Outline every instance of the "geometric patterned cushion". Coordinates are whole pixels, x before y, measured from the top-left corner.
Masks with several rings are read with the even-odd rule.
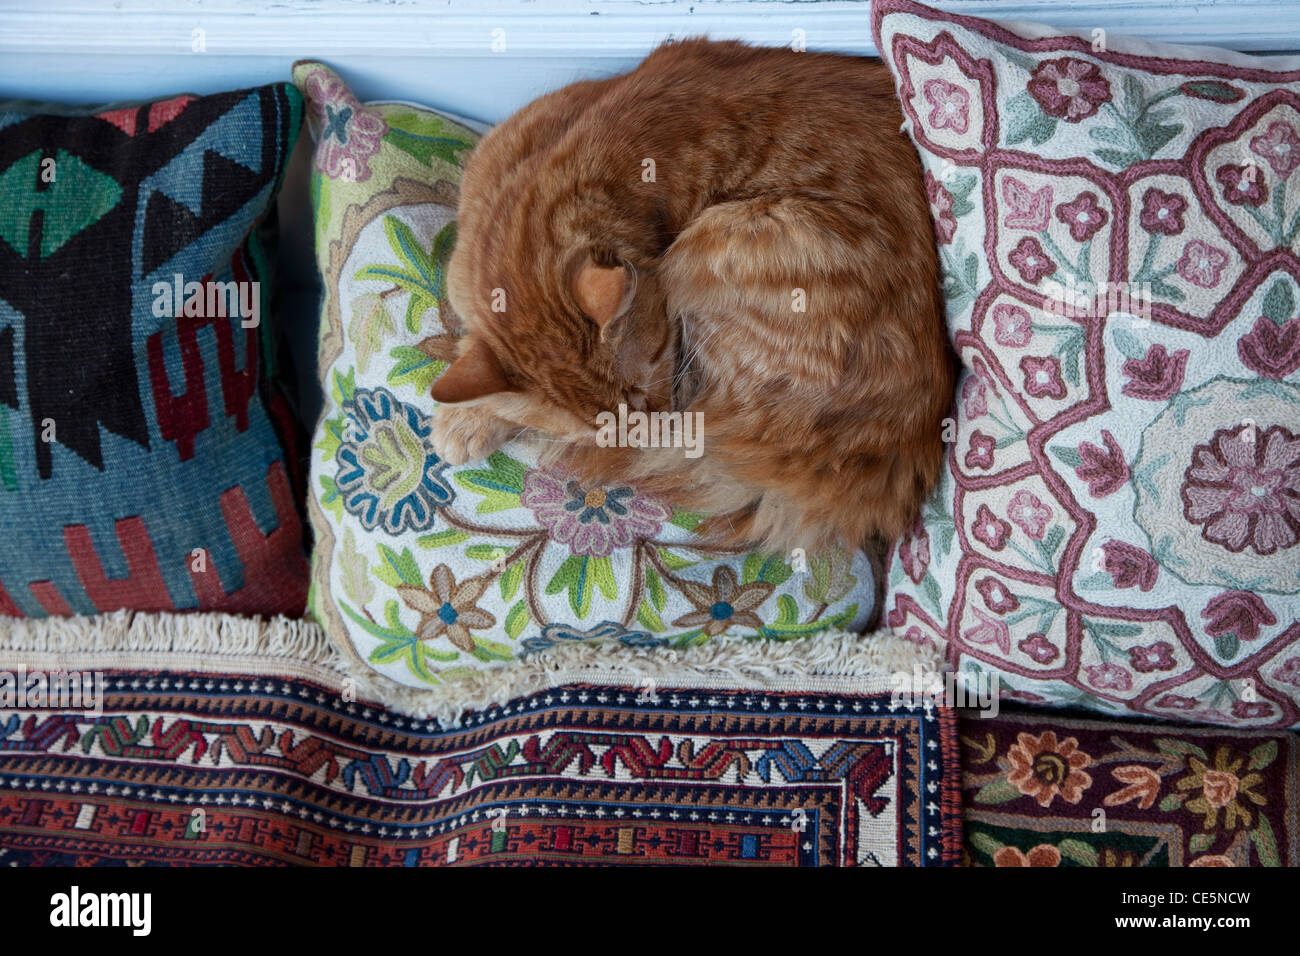
[[[280,342],[271,314],[273,233],[265,227],[301,122],[301,98],[294,87],[283,84],[201,97],[180,96],[151,103],[89,110],[0,103],[0,516],[0,615],[35,617],[109,611],[210,609],[247,613],[300,613],[305,601],[307,569],[293,487],[298,477],[291,413],[277,380]]]
[[[764,555],[708,552],[696,546],[690,529],[703,518],[620,484],[589,486],[540,466],[536,447],[514,440],[483,460],[452,468],[439,458],[430,437],[437,410],[429,388],[452,356],[461,322],[444,303],[444,269],[454,243],[460,160],[478,138],[472,131],[434,112],[403,104],[360,104],[332,69],[306,61],[294,68],[316,144],[313,184],[318,262],[326,283],[319,363],[326,404],[313,444],[310,507],[315,539],[312,611],[359,672],[427,691],[423,698],[486,702],[499,698],[529,655],[579,653],[602,645],[640,655],[644,649],[708,644],[728,637],[791,640],[864,622],[874,606],[871,568],[861,554]],[[762,641],[749,645],[755,657],[763,655]]]
[[[883,0],[872,7],[877,46],[893,72],[910,134],[920,152],[945,282],[949,333],[964,367],[942,486],[891,557],[886,608],[891,627],[944,645],[955,668],[996,672],[1012,695],[1028,700],[1243,726],[1291,726],[1300,722],[1300,169],[1300,58],[1254,58],[1218,51],[1185,49],[950,16],[904,0]]]

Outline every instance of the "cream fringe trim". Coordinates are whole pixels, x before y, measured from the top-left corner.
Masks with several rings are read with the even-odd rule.
[[[366,668],[358,674],[315,622],[284,618],[250,618],[212,613],[176,614],[122,611],[91,617],[28,619],[0,618],[0,671],[23,665],[32,670],[132,668],[208,672],[234,671],[266,676],[291,676],[311,680],[341,692],[350,687],[358,699],[372,699],[397,712],[456,725],[466,711],[483,709],[524,695],[568,683],[663,687],[871,693],[891,690],[898,674],[941,674],[941,655],[885,630],[868,635],[835,630],[789,642],[719,639],[703,645],[677,650],[629,648],[618,644],[578,644],[548,649],[506,666],[484,670],[427,689],[407,687]]]

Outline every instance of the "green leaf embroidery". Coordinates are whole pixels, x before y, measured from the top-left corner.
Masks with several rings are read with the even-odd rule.
[[[384,118],[390,128],[384,137],[384,141],[410,155],[423,165],[429,166],[435,158],[453,166],[458,166],[458,154],[473,147],[473,141],[446,122],[434,117],[412,111],[388,113]]]
[[[511,608],[506,617],[504,625],[507,635],[516,641],[529,622],[530,618],[524,601],[520,600]]]
[[[1114,341],[1122,353],[1128,358],[1140,361],[1146,358],[1146,349],[1132,333],[1123,328],[1117,328],[1114,334]]]
[[[976,792],[973,798],[975,802],[985,804],[997,804],[1009,802],[1022,796],[1021,792],[1013,785],[1009,783],[1004,779],[998,779],[986,785]]]
[[[779,626],[788,626],[797,623],[798,617],[798,606],[792,595],[783,594],[777,599],[778,615],[775,623]]]
[[[1215,650],[1217,655],[1224,660],[1229,660],[1235,657],[1240,647],[1240,643],[1235,631],[1215,636]]]
[[[467,470],[456,473],[455,481],[467,490],[483,495],[485,499],[479,503],[476,510],[480,514],[521,507],[519,496],[523,490],[523,481],[526,468],[522,463],[497,450],[487,459],[488,468]]]
[[[557,570],[545,587],[546,594],[556,594],[567,589],[570,606],[579,619],[583,619],[589,613],[594,582],[589,566],[590,562],[589,556],[575,554],[568,557]]]
[[[1036,146],[1045,142],[1056,132],[1057,120],[1043,112],[1039,105],[1027,91],[1023,91],[1007,101],[1004,113],[1007,118],[1005,143],[1009,146],[1029,140]]]
[[[1273,739],[1259,745],[1252,750],[1248,759],[1248,766],[1250,770],[1261,770],[1273,763],[1279,753],[1279,746],[1277,740]]]
[[[509,553],[509,549],[501,545],[489,545],[479,544],[466,547],[464,552],[467,557],[477,560],[495,561]]]
[[[420,349],[404,345],[391,349],[390,356],[396,363],[390,370],[387,376],[387,383],[391,386],[410,385],[422,394],[428,391],[434,381],[447,368],[447,362],[432,359]]]
[[[1003,848],[1003,844],[987,833],[979,832],[973,832],[968,835],[967,842],[976,849],[992,858],[997,852]]]
[[[487,662],[494,660],[512,660],[515,656],[513,649],[505,644],[487,639],[477,635],[471,635],[475,646],[473,654],[477,659]]]
[[[662,620],[652,607],[644,600],[639,605],[636,617],[637,621],[644,627],[649,630],[655,632],[661,632],[666,629]]]
[[[1245,91],[1216,80],[1203,80],[1184,83],[1180,89],[1193,96],[1222,103],[1233,103],[1241,99],[1246,95]]]
[[[1268,867],[1281,867],[1281,862],[1273,830],[1270,822],[1262,813],[1258,813],[1258,822],[1256,827],[1251,833],[1251,838],[1257,850],[1262,865]]]
[[[431,549],[455,545],[469,539],[471,535],[453,528],[422,536],[416,539],[416,543],[420,548]]]
[[[1068,838],[1058,842],[1057,847],[1062,857],[1084,866],[1095,867],[1099,866],[1099,856],[1096,849],[1082,840]]]
[[[508,566],[499,578],[499,585],[503,600],[510,601],[517,592],[523,577],[524,565],[523,561],[517,561]]]
[[[647,564],[645,568],[645,575],[646,585],[650,601],[655,610],[662,611],[666,602],[666,592],[659,575],[654,568]]]
[[[355,603],[361,606],[368,604],[375,597],[375,588],[369,577],[367,564],[364,558],[357,550],[354,534],[350,528],[344,532],[339,559],[341,583],[344,594]]]
[[[355,394],[356,387],[355,380],[355,368],[350,367],[345,374],[336,369],[333,374],[332,395],[336,405],[340,405],[352,400]]]
[[[1198,745],[1189,741],[1173,738],[1159,738],[1154,741],[1157,749],[1165,753],[1186,755],[1190,753],[1195,755],[1207,763],[1209,759],[1204,749]]]
[[[675,571],[690,567],[699,562],[678,555],[662,547],[657,549],[661,560],[671,570]]]
[[[419,587],[424,586],[419,569],[409,549],[404,549],[400,555],[388,546],[382,544],[378,546],[383,563],[375,567],[375,575],[394,588],[404,584]]]
[[[742,584],[748,584],[756,581],[772,583],[777,586],[781,585],[792,575],[793,571],[784,561],[782,555],[753,553],[746,557],[742,570]]]
[[[351,304],[352,317],[348,327],[348,335],[356,347],[358,368],[363,374],[367,370],[371,357],[381,349],[385,338],[395,333],[395,328],[382,297],[376,293],[366,293],[354,299]]]
[[[1262,307],[1263,315],[1279,326],[1285,325],[1292,316],[1295,310],[1295,304],[1293,294],[1288,283],[1278,279],[1270,288],[1265,297]]]
[[[1083,459],[1076,449],[1065,446],[1050,446],[1049,451],[1064,464],[1072,468],[1077,468],[1083,465]]]
[[[334,478],[326,475],[321,475],[319,479],[321,490],[319,501],[322,507],[327,511],[335,515],[337,519],[341,520],[343,516],[343,501]]]
[[[1190,838],[1188,846],[1189,852],[1193,854],[1203,853],[1213,842],[1214,838],[1213,834],[1201,832],[1195,834]]]

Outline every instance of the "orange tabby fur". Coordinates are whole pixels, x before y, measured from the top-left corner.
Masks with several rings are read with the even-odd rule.
[[[886,67],[867,59],[690,39],[660,47],[629,75],[574,84],[533,102],[487,135],[473,152],[462,182],[457,243],[448,272],[449,301],[469,329],[458,359],[434,386],[436,447],[453,464],[482,457],[525,428],[550,438],[550,456],[588,481],[625,480],[692,510],[716,512],[702,532],[712,544],[817,548],[836,541],[859,547],[875,536],[894,538],[909,525],[940,472],[942,421],[950,405],[953,384],[932,233],[917,156],[899,129],[902,119]],[[703,412],[704,454],[692,460],[679,449],[600,448],[595,443],[595,416],[624,404],[634,409]]]

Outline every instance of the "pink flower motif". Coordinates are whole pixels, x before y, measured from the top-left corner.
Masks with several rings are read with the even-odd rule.
[[[1253,371],[1268,378],[1280,380],[1300,368],[1300,319],[1291,319],[1279,326],[1268,318],[1260,316],[1250,332],[1238,340],[1237,349],[1241,361]]]
[[[1263,702],[1250,702],[1239,700],[1232,704],[1231,711],[1232,716],[1239,719],[1257,719],[1271,716],[1273,712],[1272,706]]]
[[[952,211],[953,203],[952,194],[927,170],[924,175],[925,187],[938,244],[942,245],[951,243],[956,230],[957,223]]]
[[[1091,191],[1083,191],[1073,202],[1062,204],[1056,208],[1056,218],[1068,226],[1072,238],[1077,242],[1083,242],[1091,238],[1105,225],[1109,218],[1108,212],[1098,205],[1098,197]]]
[[[1163,671],[1172,670],[1177,666],[1172,654],[1174,646],[1164,641],[1160,641],[1148,646],[1136,646],[1129,649],[1130,663],[1134,670],[1140,673],[1150,673],[1154,671]]]
[[[930,547],[930,538],[919,515],[914,522],[909,532],[904,535],[899,546],[899,556],[905,572],[912,581],[919,584],[924,577],[931,560]]]
[[[1155,188],[1150,188],[1143,194],[1142,207],[1139,219],[1141,227],[1149,233],[1160,233],[1171,236],[1181,233],[1185,227],[1183,216],[1187,206],[1185,198],[1180,195],[1167,193]]]
[[[1035,232],[1040,232],[1047,228],[1053,195],[1053,191],[1051,185],[1046,185],[1037,190],[1032,190],[1024,183],[1015,177],[1007,175],[1002,181],[1001,190],[1004,203],[1008,210],[1003,222],[1004,226]]]
[[[1273,425],[1256,435],[1251,424],[1216,431],[1209,441],[1193,448],[1191,465],[1186,469],[1181,490],[1184,517],[1190,522],[1202,525],[1202,537],[1238,554],[1248,547],[1265,556],[1293,547],[1300,539],[1300,437],[1279,425]]]
[[[1094,687],[1105,690],[1127,691],[1132,688],[1132,676],[1126,668],[1112,663],[1084,667],[1088,682]]]
[[[1102,546],[1104,570],[1111,575],[1114,587],[1122,589],[1137,587],[1143,592],[1150,592],[1157,581],[1159,569],[1157,564],[1148,552],[1127,543],[1112,539]]]
[[[988,413],[986,386],[983,376],[973,375],[967,377],[962,387],[961,392],[964,413],[968,419],[976,419]]]
[[[939,78],[935,78],[926,81],[923,86],[923,95],[932,108],[929,117],[929,125],[936,130],[947,128],[958,134],[965,134],[969,127],[969,95],[966,90]]]
[[[1025,281],[1031,283],[1036,283],[1055,272],[1057,268],[1055,263],[1048,256],[1037,239],[1032,237],[1023,237],[1008,255],[1008,259]]]
[[[1023,308],[1003,303],[994,307],[992,314],[994,325],[994,339],[997,344],[1009,347],[1024,348],[1030,341],[1033,335],[1030,316]]]
[[[1036,632],[1018,642],[1017,647],[1038,664],[1043,665],[1049,664],[1058,657],[1060,652],[1057,647],[1047,640],[1044,634]]]
[[[1044,61],[1035,68],[1027,85],[1028,91],[1046,113],[1071,123],[1077,123],[1095,114],[1101,105],[1111,99],[1111,88],[1097,66],[1089,62],[1070,57]]]
[[[323,70],[318,70],[307,77],[305,85],[312,128],[319,131],[314,160],[316,168],[326,177],[347,182],[365,182],[372,176],[368,160],[379,151],[382,138],[388,129],[387,123],[378,115],[360,104],[341,79]]]
[[[1258,166],[1249,163],[1239,166],[1230,164],[1219,167],[1214,177],[1224,187],[1224,197],[1230,204],[1260,207],[1268,197],[1268,189]]]
[[[986,605],[997,614],[1002,615],[1018,608],[1020,603],[1017,597],[1007,590],[1006,586],[996,578],[990,577],[985,577],[976,583],[976,590],[982,597]]]
[[[1053,514],[1051,508],[1047,506],[1033,493],[1022,489],[1013,496],[1008,508],[1008,518],[1033,540],[1041,540],[1045,534],[1047,525]]]
[[[989,509],[987,505],[981,504],[978,508],[972,530],[974,537],[993,551],[1000,551],[1005,547],[1006,541],[1010,533],[1011,527],[1007,522],[1000,519]]]
[[[573,554],[606,557],[615,550],[632,546],[637,539],[654,536],[671,515],[670,509],[656,499],[637,493],[629,487],[583,487],[576,480],[537,469],[525,473],[521,502],[547,530],[551,539],[567,546]]]
[[[1019,365],[1023,376],[1024,388],[1031,397],[1042,398],[1061,399],[1065,397],[1067,390],[1062,378],[1058,360],[1051,356],[1044,357],[1022,356]]]
[[[1180,390],[1184,377],[1186,363],[1190,353],[1185,349],[1181,349],[1170,355],[1162,344],[1154,344],[1142,360],[1125,359],[1121,371],[1131,379],[1122,386],[1123,394],[1141,400],[1166,401]]]
[[[1213,288],[1219,284],[1223,270],[1228,264],[1229,258],[1226,252],[1215,248],[1200,240],[1191,240],[1187,244],[1176,266],[1177,273],[1188,282],[1199,287],[1208,289]]]
[[[1288,658],[1281,666],[1274,671],[1272,676],[1275,681],[1300,687],[1300,656]]]
[[[1201,613],[1201,617],[1207,621],[1206,633],[1217,638],[1234,632],[1240,641],[1251,641],[1259,638],[1262,627],[1272,626],[1277,623],[1275,616],[1256,594],[1244,591],[1229,591],[1211,599]]]
[[[996,443],[993,437],[982,432],[977,429],[973,432],[970,443],[970,447],[965,457],[965,464],[967,468],[977,468],[986,470],[992,467]]]
[[[1088,484],[1089,494],[1095,498],[1102,498],[1122,488],[1128,480],[1130,472],[1123,451],[1111,433],[1103,428],[1101,435],[1106,447],[1103,449],[1087,441],[1082,442],[1077,450],[1083,463],[1075,467],[1075,474]]]
[[[1170,693],[1164,695],[1155,702],[1156,708],[1188,711],[1197,710],[1200,706],[1200,702],[1194,698]]]
[[[981,622],[963,632],[964,639],[970,643],[984,645],[996,645],[1005,656],[1009,651],[1009,642],[1010,634],[1007,625],[1001,621],[985,614],[976,607],[971,607],[972,613]]]
[[[1300,140],[1295,129],[1288,124],[1280,121],[1273,121],[1268,127],[1265,133],[1251,138],[1250,149],[1268,162],[1276,175],[1285,181],[1300,164]]]

